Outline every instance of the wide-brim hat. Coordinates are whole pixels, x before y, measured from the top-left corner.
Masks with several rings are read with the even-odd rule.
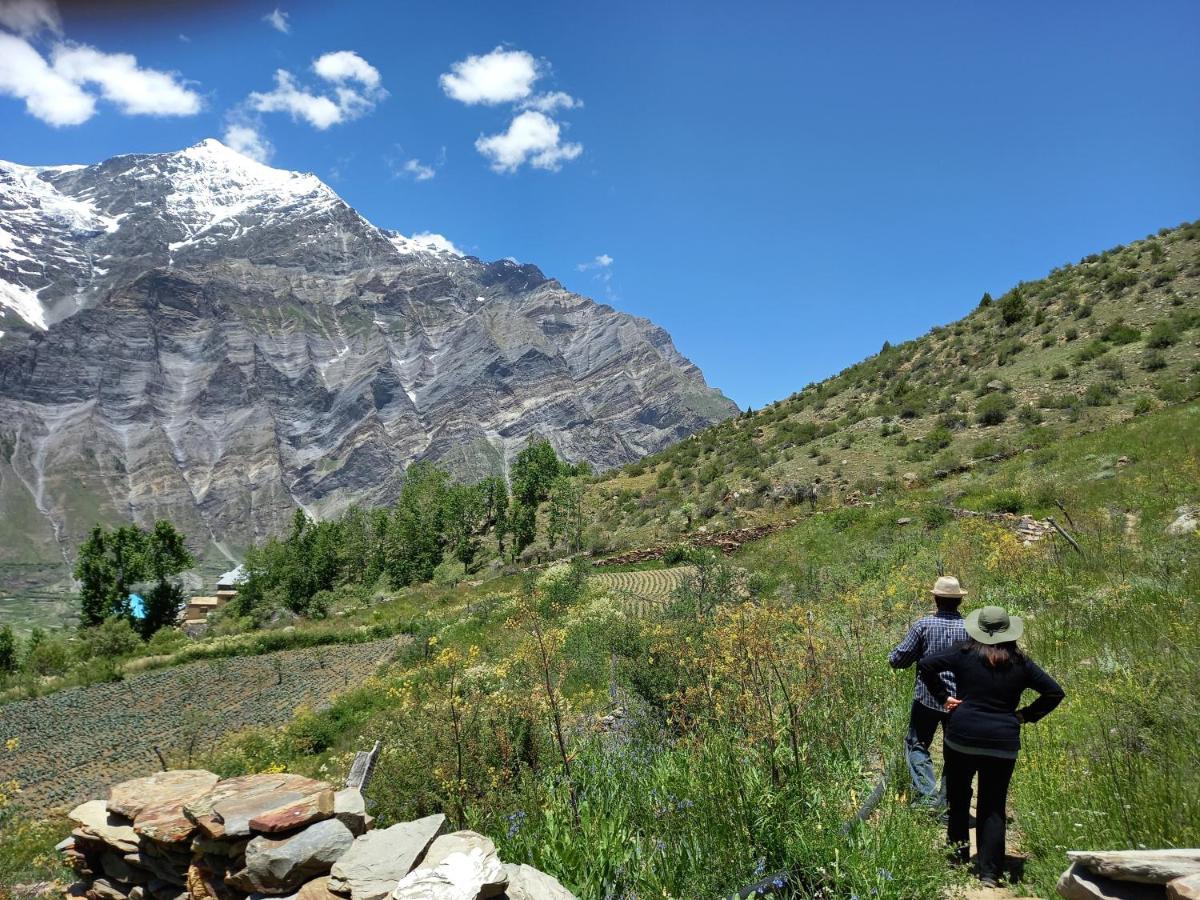
[[[1002,606],[987,606],[970,612],[965,618],[964,625],[968,634],[978,642],[991,645],[1017,640],[1022,636],[1024,623],[1022,617],[1009,615]]]
[[[967,595],[967,591],[962,588],[957,578],[953,576],[941,576],[936,581],[930,592],[935,596],[954,598],[962,598]]]

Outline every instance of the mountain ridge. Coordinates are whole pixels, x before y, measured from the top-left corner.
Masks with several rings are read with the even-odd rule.
[[[736,410],[675,347],[661,327],[568,291],[535,266],[506,260],[489,263],[382,229],[370,223],[314,176],[271,169],[207,140],[178,153],[119,156],[92,166],[42,168],[0,165],[0,283],[9,302],[0,326],[0,493],[12,531],[0,565],[35,562],[57,567],[95,520],[172,518],[197,540],[225,556],[277,530],[297,506],[319,516],[394,498],[410,461],[433,460],[468,479],[498,471],[533,434],[549,438],[563,457],[605,468],[638,458]]]

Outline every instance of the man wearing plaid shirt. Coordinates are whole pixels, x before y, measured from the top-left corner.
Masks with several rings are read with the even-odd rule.
[[[936,613],[923,617],[914,623],[903,640],[894,648],[889,657],[889,664],[896,669],[908,668],[925,657],[932,656],[965,642],[967,637],[963,618],[958,609],[965,594],[955,576],[938,577],[932,592],[937,608]],[[944,806],[944,788],[939,788],[934,772],[930,749],[937,727],[944,723],[947,713],[917,678],[906,740],[906,754],[912,782],[914,802],[939,808]],[[954,676],[943,672],[940,677],[952,696],[955,690]]]

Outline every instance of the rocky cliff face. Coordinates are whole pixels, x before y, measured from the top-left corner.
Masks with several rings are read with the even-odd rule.
[[[119,157],[94,166],[35,169],[0,162],[0,564],[62,562],[94,521],[169,517],[185,528],[198,548],[232,551],[277,530],[298,505],[319,517],[358,503],[384,503],[396,495],[408,463],[428,458],[468,479],[501,470],[532,433],[547,436],[566,458],[605,467],[631,461],[735,412],[734,405],[711,387],[659,327],[572,293],[531,265],[458,256],[371,225],[314,176],[273,170],[210,140],[177,153]]]

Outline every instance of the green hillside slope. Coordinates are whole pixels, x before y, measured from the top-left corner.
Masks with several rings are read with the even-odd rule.
[[[711,531],[787,515],[787,497],[817,481],[824,495],[864,494],[968,473],[981,460],[1036,449],[1066,436],[1082,433],[1200,395],[1200,222],[1196,221],[1059,268],[1041,280],[1019,284],[1001,298],[984,297],[977,308],[961,320],[880,353],[767,408],[730,420],[598,481],[591,494],[597,520],[590,536],[593,547],[610,550],[669,538],[704,525]]]

